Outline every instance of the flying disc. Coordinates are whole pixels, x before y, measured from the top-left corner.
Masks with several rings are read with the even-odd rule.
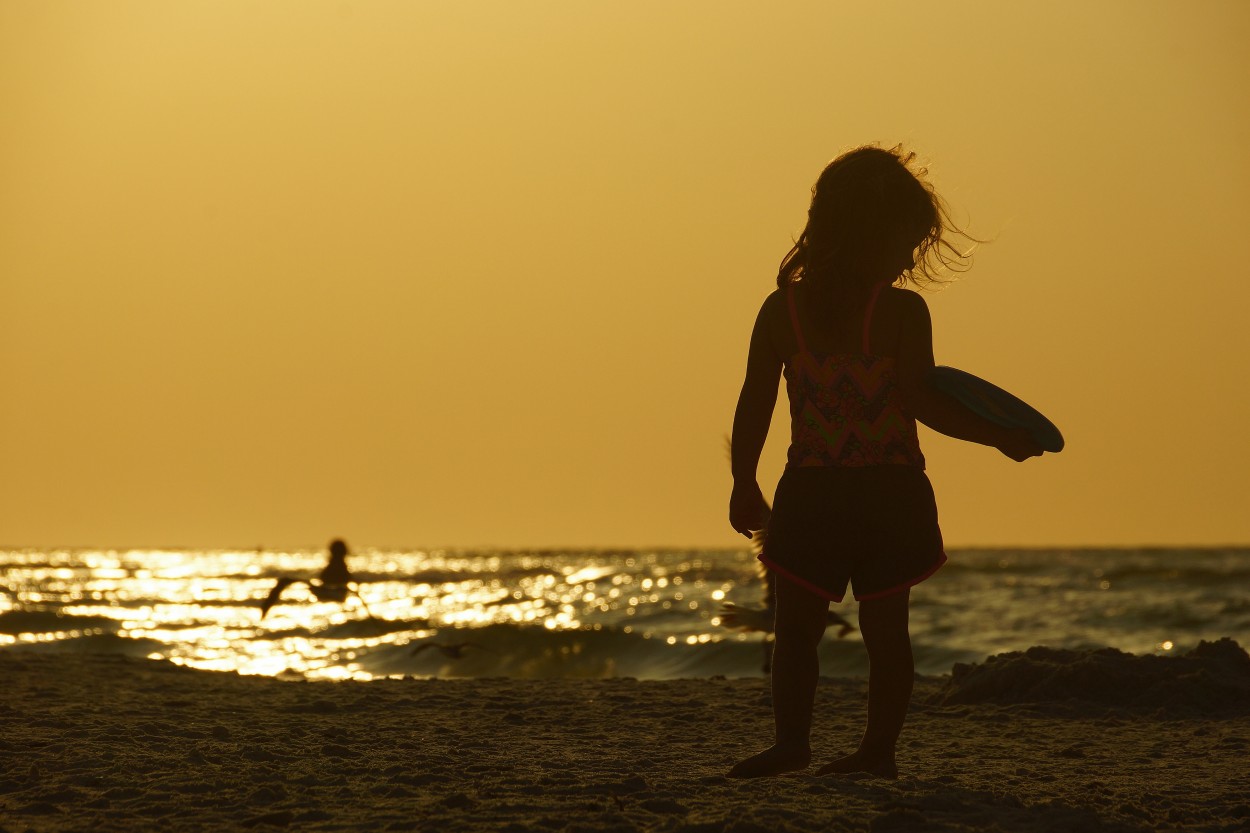
[[[934,386],[946,393],[982,417],[1003,426],[1026,428],[1045,451],[1058,452],[1064,448],[1064,439],[1057,427],[1041,413],[1020,399],[987,381],[965,371],[945,366],[936,366],[931,377]]]

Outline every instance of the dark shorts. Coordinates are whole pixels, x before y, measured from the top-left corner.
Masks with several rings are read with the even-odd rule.
[[[863,467],[800,467],[786,470],[778,485],[761,561],[778,574],[831,601],[841,601],[850,582],[856,600],[879,598],[907,589],[932,575],[946,562],[932,486],[923,470],[912,466],[886,465]]]

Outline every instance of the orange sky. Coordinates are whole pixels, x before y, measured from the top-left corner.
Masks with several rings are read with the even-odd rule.
[[[359,546],[738,546],[724,516],[730,481],[724,451],[753,317],[805,212],[810,185],[826,160],[855,144],[905,141],[931,163],[934,182],[975,234],[992,238],[965,279],[931,298],[938,359],[998,382],[1047,411],[1069,439],[1064,453],[1016,466],[989,449],[922,434],[948,543],[1041,545],[1250,542],[1250,401],[1246,230],[1250,225],[1250,4],[1235,2],[861,4],[709,2],[62,2],[7,0],[0,12],[0,546],[319,546],[336,534]],[[770,494],[785,454],[783,407],[761,469]]]

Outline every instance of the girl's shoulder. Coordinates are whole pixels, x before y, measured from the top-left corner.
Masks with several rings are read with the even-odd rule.
[[[878,355],[897,357],[903,340],[919,337],[923,340],[931,329],[929,312],[925,299],[916,291],[903,287],[888,286],[879,293],[875,307],[871,312],[871,322],[866,325],[871,331],[872,352]]]
[[[921,292],[909,286],[901,286],[887,285],[879,296],[883,299],[890,299],[896,303],[905,304],[917,304],[922,306],[927,305],[921,293]]]
[[[788,304],[788,287],[775,289],[768,294],[761,305],[759,316],[762,320],[773,322],[779,320],[788,320],[789,313]]]
[[[791,315],[789,307],[789,286],[773,290],[763,301],[757,319],[757,330],[766,334],[767,340],[778,359],[783,360],[794,352],[796,348]]]
[[[902,321],[914,320],[918,318],[929,319],[929,313],[927,303],[921,293],[908,287],[889,286],[882,291],[878,301],[879,305],[891,312]]]
[[[779,306],[784,308],[787,302],[787,296],[790,288],[788,284],[787,286],[774,289],[765,298],[763,304],[764,308],[775,308]]]

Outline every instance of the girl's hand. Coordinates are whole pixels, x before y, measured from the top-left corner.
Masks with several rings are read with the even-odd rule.
[[[1044,451],[1026,428],[1005,429],[1001,440],[996,446],[1001,453],[1017,462],[1021,462],[1031,457],[1042,455]]]
[[[731,526],[739,533],[750,539],[755,530],[763,529],[767,523],[768,508],[757,482],[735,482],[729,506],[729,518]]]

